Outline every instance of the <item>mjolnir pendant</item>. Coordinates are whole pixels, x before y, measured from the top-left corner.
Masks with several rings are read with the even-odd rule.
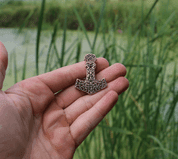
[[[96,60],[97,60],[95,55],[93,54],[87,54],[84,59],[85,62],[86,60],[86,76],[85,80],[83,80],[77,79],[75,85],[76,88],[89,94],[93,94],[97,92],[106,87],[107,87],[107,83],[105,79],[99,80],[99,81],[95,79],[95,73],[96,63],[95,65]]]

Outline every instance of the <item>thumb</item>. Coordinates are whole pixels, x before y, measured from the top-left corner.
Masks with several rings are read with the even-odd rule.
[[[8,63],[8,54],[6,49],[2,42],[0,42],[0,91],[2,89],[3,83],[5,77],[5,73]]]

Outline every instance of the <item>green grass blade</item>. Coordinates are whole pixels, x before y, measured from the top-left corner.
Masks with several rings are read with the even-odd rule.
[[[45,0],[42,0],[41,6],[40,17],[39,15],[38,29],[37,33],[36,46],[36,57],[35,55],[36,59],[36,75],[40,74],[39,73],[39,51],[40,43],[40,39],[42,28],[43,19],[44,15],[45,5]]]
[[[75,47],[74,47],[68,57],[66,61],[65,65],[68,65],[72,63],[74,59],[75,60],[76,60],[76,56],[75,58],[74,56],[72,60],[72,56],[74,53]]]
[[[49,59],[49,71],[51,71],[55,68],[53,67],[57,65],[56,64],[54,57],[55,53],[54,55],[55,50],[53,48],[50,56]],[[51,65],[54,63],[54,66]]]
[[[161,34],[163,34],[165,31],[166,26],[172,21],[170,20],[174,20],[173,19],[176,14],[176,12],[174,11],[165,22],[158,33],[158,35]]]
[[[102,37],[104,48],[104,52],[103,57],[106,58],[108,54],[108,50],[106,40],[106,35],[105,31],[106,33],[104,18],[102,21]]]
[[[24,80],[26,75],[26,70],[27,60],[27,56],[28,52],[27,49],[24,57],[23,69],[22,72],[22,80]]]
[[[90,4],[87,4],[87,10],[88,10],[91,17],[94,23],[94,26],[97,27],[97,22],[94,16],[92,9],[91,10]]]
[[[39,56],[39,57],[43,57],[43,56],[45,52],[45,46],[43,46],[40,51]]]
[[[160,87],[159,91],[158,100],[157,108],[156,108],[154,120],[153,119],[154,123],[153,121],[154,127],[154,133],[156,136],[155,132],[156,134],[157,123],[158,125],[160,112],[161,106],[161,102],[163,95],[163,91],[162,93],[163,88],[163,84],[165,76],[165,71],[163,71],[161,75]]]
[[[83,31],[85,35],[91,50],[92,50],[92,46],[90,41],[86,30],[81,18],[79,14],[78,13],[78,12],[75,7],[74,5],[73,9],[76,16],[78,20],[79,24]]]
[[[148,135],[148,138],[151,138],[154,142],[158,144],[160,148],[164,148],[163,145],[159,139],[154,136],[150,135]],[[162,153],[162,158],[164,159],[165,155],[166,156],[164,152],[165,151],[160,152]]]
[[[162,149],[163,147],[163,145],[159,139],[154,136],[150,135],[148,135],[148,138],[150,138],[154,140]]]
[[[63,29],[63,40],[62,45],[61,56],[61,60],[60,63],[61,61],[60,66],[63,67],[64,62],[65,50],[66,38],[67,24],[67,9],[65,12],[65,17]]]
[[[55,42],[54,45],[55,54],[57,58],[57,67],[60,67],[60,62],[61,64],[60,60],[61,60],[59,56],[59,52],[58,52]]]
[[[76,53],[76,63],[78,63],[79,62],[81,53],[82,41],[80,41],[82,40],[78,41]]]
[[[173,80],[172,89],[173,93],[173,97],[171,98],[173,98],[171,104],[170,109],[169,109],[167,114],[168,118],[167,119],[167,124],[166,122],[167,126],[173,116],[174,110],[175,112],[176,105],[178,101],[178,91],[177,94],[175,88],[176,90],[176,81],[177,83],[176,76],[177,68],[177,64],[175,63],[174,69]]]
[[[132,135],[134,134],[130,131],[119,128],[115,127],[111,127],[99,124],[99,127],[101,127],[105,129],[109,130],[120,133],[127,135]]]
[[[22,32],[23,29],[26,25],[33,14],[35,10],[31,10],[27,17],[26,18],[23,23],[20,27],[18,31],[18,34]]]
[[[96,29],[95,35],[93,43],[92,50],[94,51],[95,46],[97,37],[99,32],[100,25],[103,18],[105,8],[106,4],[106,0],[103,0],[103,5],[100,12],[100,15]]]
[[[75,45],[78,41],[79,39],[78,36],[66,50],[65,53],[66,55],[74,46],[75,48]]]
[[[46,59],[46,63],[44,72],[47,72],[49,62],[49,58],[52,46],[54,45],[57,34],[58,26],[58,19],[55,23],[54,28],[51,39],[48,51]]]
[[[178,159],[178,155],[171,151],[167,149],[158,147],[154,147],[149,149],[140,157],[141,159],[147,154],[145,153],[149,153],[153,151],[164,151],[164,152],[169,154],[173,156],[177,159]]]
[[[144,19],[143,17],[143,19],[138,26],[138,30],[148,18],[149,16],[152,12],[159,0],[155,0],[155,2],[154,3],[145,17]]]

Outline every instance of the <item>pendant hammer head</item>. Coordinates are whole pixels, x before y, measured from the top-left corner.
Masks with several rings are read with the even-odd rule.
[[[95,55],[93,54],[87,54],[84,59],[84,61],[89,62],[93,62],[94,64],[97,60]]]

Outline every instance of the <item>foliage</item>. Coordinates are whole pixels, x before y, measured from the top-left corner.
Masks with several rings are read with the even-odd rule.
[[[11,0],[7,2],[8,5],[21,6],[24,4],[22,3],[24,2],[20,1]]]
[[[69,2],[65,5],[64,3],[56,1],[51,1],[47,2],[46,8],[44,12],[44,21],[48,26],[52,26],[57,18],[60,22],[59,27],[61,28],[63,27],[65,11],[67,10],[68,14],[68,18],[67,29],[75,30],[79,28],[79,24],[73,10],[73,6],[76,8],[83,21],[86,30],[94,30],[95,25],[89,11],[89,7],[92,11],[93,15],[97,21],[99,17],[99,9],[102,5],[102,2],[81,0],[74,0]],[[124,32],[130,26],[132,26],[132,34],[136,31],[138,26],[141,22],[143,17],[142,16],[148,13],[150,9],[154,2],[155,1],[145,1],[144,9],[142,6],[142,2],[139,0],[137,1],[121,1],[117,2],[115,1],[111,1],[107,2],[107,6],[105,10],[105,13],[103,18],[105,23],[112,24],[116,20],[117,25],[117,29],[122,29]],[[0,27],[17,27],[22,25],[24,18],[28,16],[32,10],[36,11],[30,16],[28,23],[24,26],[29,27],[37,27],[38,23],[38,17],[40,10],[40,3],[19,2],[23,5],[10,5],[7,3],[0,11]],[[159,5],[155,6],[153,11],[156,15],[157,19],[155,21],[155,32],[162,26],[164,22],[173,11],[175,11],[175,14],[178,14],[178,4],[172,0],[166,1],[168,0],[159,1]],[[173,22],[172,20],[167,27],[170,28],[170,31],[175,30],[178,26],[178,22],[176,17]],[[143,35],[146,35],[146,29],[150,29],[150,21],[151,16],[147,16],[149,17],[145,19],[144,25],[146,26]],[[109,27],[107,24],[105,30],[108,31]],[[12,1],[11,3],[17,3]]]

